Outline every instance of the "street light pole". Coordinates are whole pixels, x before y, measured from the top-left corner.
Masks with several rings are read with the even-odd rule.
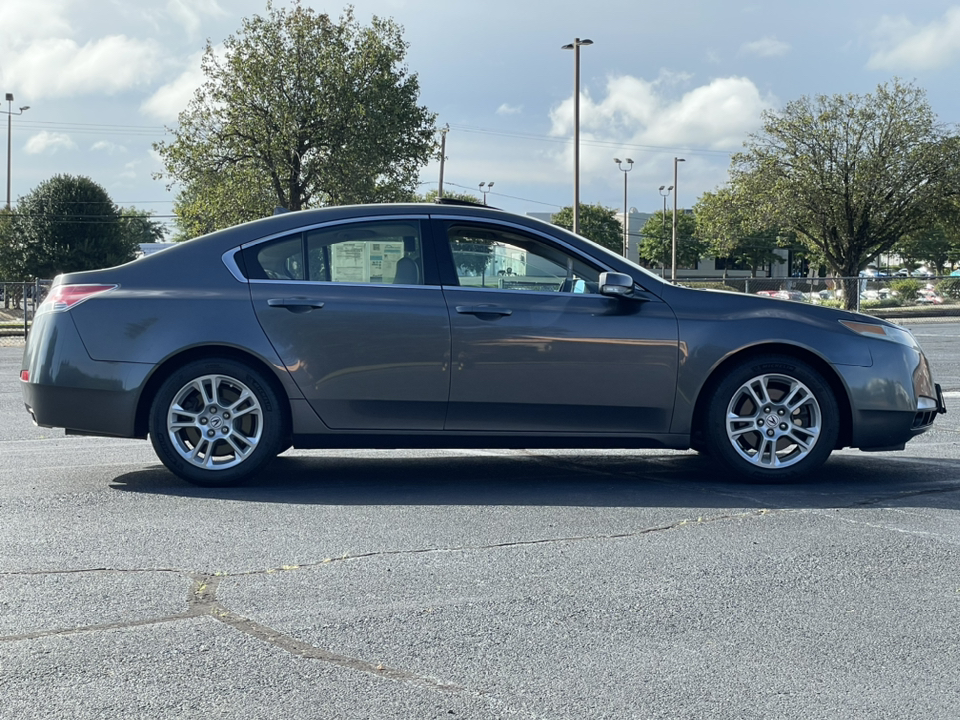
[[[593,40],[576,38],[573,43],[562,46],[562,49],[574,49],[574,151],[574,188],[573,219],[572,230],[577,235],[579,231],[579,103],[580,69],[580,47],[593,44]]]
[[[625,161],[628,166],[624,168],[620,159],[615,157],[614,161],[618,164],[619,169],[624,172],[624,223],[623,246],[623,256],[628,259],[629,243],[629,230],[628,204],[627,181],[627,174],[632,168],[634,161],[628,157]]]
[[[8,111],[0,111],[0,112],[8,115],[7,167],[6,210],[11,210],[11,168],[12,146],[12,115],[21,115],[25,111],[29,109],[29,105],[20,107],[18,112],[12,111],[12,104],[14,97],[12,93],[6,93],[5,98],[8,103]]]
[[[494,182],[485,183],[484,181],[479,184],[479,189],[482,194],[483,198],[483,203],[485,207],[487,204],[487,195],[490,191],[494,185]]]
[[[674,186],[672,185],[668,186],[662,185],[658,188],[663,200],[662,220],[661,247],[665,242],[665,228],[666,204],[666,199],[673,190]],[[663,275],[663,261],[661,264],[661,275]]]
[[[684,162],[686,159],[674,157],[673,209],[672,228],[672,258],[671,281],[676,282],[677,260],[677,209],[678,179],[677,170],[679,162]]]

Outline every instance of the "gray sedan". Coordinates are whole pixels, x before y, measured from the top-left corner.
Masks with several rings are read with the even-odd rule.
[[[287,448],[516,447],[696,448],[736,473],[759,480],[787,480],[820,467],[835,447],[893,451],[929,428],[944,405],[922,350],[908,331],[873,317],[794,302],[676,286],[578,236],[546,223],[488,208],[452,204],[337,207],[279,215],[213,233],[123,266],[59,276],[40,309],[26,346],[21,375],[24,402],[36,423],[78,434],[149,438],[164,465],[189,482],[213,487],[241,482]]]

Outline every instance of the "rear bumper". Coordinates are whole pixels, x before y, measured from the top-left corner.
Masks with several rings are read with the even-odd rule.
[[[68,313],[47,313],[39,316],[25,348],[22,369],[29,372],[29,381],[21,381],[22,397],[27,410],[39,426],[61,428],[78,433],[122,437],[134,437],[136,412],[140,392],[153,366],[149,364],[93,361],[89,356]]]

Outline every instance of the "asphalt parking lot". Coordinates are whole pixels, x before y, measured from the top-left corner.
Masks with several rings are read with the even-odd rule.
[[[659,451],[438,451],[288,452],[251,485],[233,490],[207,490],[183,484],[161,466],[146,442],[74,437],[32,426],[19,398],[19,348],[0,348],[0,718],[454,718],[957,718],[960,693],[960,323],[912,325],[945,391],[950,412],[902,453],[837,452],[815,478],[789,486],[750,485],[716,475],[716,467],[696,454]]]

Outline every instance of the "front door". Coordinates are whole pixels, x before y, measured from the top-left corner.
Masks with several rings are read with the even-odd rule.
[[[443,286],[452,328],[452,367],[450,404],[445,429],[499,432],[668,432],[674,404],[678,357],[677,320],[668,306],[651,295],[648,302],[606,297],[598,293],[599,267],[557,243],[517,228],[476,221],[445,220],[436,236],[448,239],[458,284]]]

